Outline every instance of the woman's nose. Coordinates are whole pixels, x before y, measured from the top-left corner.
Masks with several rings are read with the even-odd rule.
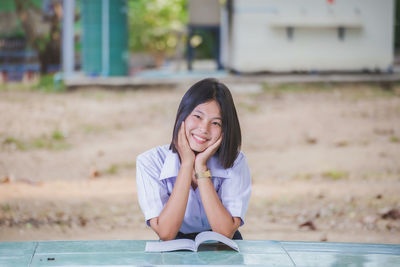
[[[199,127],[202,132],[204,133],[208,133],[208,130],[209,124],[206,120],[202,120],[200,123]]]

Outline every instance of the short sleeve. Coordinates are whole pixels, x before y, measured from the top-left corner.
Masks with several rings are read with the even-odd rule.
[[[251,178],[249,168],[244,154],[240,153],[233,166],[229,171],[228,178],[224,178],[219,191],[219,195],[222,203],[226,209],[230,212],[231,216],[241,218],[241,225],[245,224],[244,223],[244,218],[247,211],[248,206],[251,193]]]
[[[167,201],[169,197],[166,185],[159,179],[162,166],[159,161],[160,160],[153,158],[155,157],[148,153],[146,154],[142,154],[137,157],[136,170],[136,174],[137,192],[138,196],[139,204],[145,217],[147,224],[149,225],[148,220],[155,217],[158,217]]]

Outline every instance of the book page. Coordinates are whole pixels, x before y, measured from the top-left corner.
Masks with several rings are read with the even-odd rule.
[[[239,252],[239,248],[235,241],[224,236],[223,235],[216,232],[209,231],[205,231],[197,235],[195,239],[195,250],[197,251],[198,248],[200,244],[206,241],[211,241],[213,240],[221,242],[227,245],[233,249]]]
[[[188,250],[195,251],[195,244],[193,240],[187,239],[178,239],[176,240],[164,241],[146,242],[146,246],[145,251],[148,252],[162,252],[180,250]]]

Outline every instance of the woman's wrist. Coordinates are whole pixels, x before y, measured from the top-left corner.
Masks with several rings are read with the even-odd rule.
[[[181,164],[182,167],[186,167],[193,168],[194,166],[194,160],[188,159],[184,160],[183,160]]]
[[[195,172],[197,173],[204,172],[208,170],[208,168],[206,164],[195,164]]]

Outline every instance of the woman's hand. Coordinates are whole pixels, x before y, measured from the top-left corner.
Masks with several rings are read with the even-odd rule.
[[[186,136],[185,130],[184,121],[182,121],[178,134],[178,138],[176,146],[181,162],[181,164],[193,164],[195,160],[195,155],[190,146]]]
[[[195,171],[198,172],[206,171],[207,170],[207,166],[206,164],[210,157],[213,156],[218,149],[222,141],[222,133],[221,135],[217,141],[212,145],[202,152],[196,155],[195,160]]]

